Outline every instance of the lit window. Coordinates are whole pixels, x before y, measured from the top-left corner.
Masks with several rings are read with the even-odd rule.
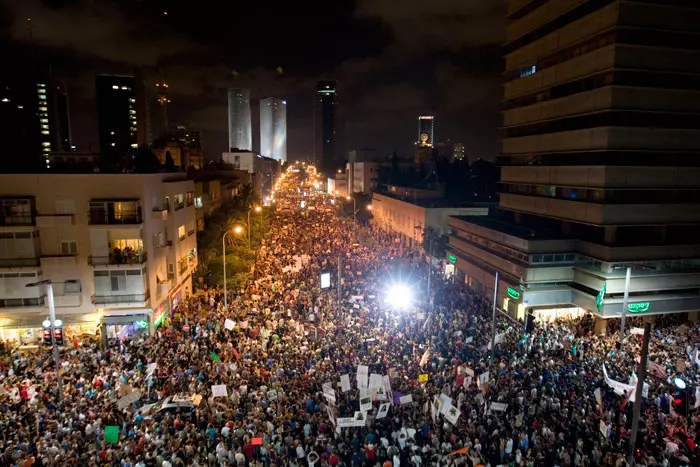
[[[122,85],[121,90],[128,90],[128,87],[127,86],[123,86]]]
[[[47,86],[44,84],[40,83],[36,85],[41,88],[45,88]]]
[[[22,109],[25,107],[22,105],[18,105],[17,107],[18,109]]]
[[[46,92],[46,90],[44,89],[39,89],[37,90],[39,94],[45,94]]]
[[[531,66],[520,69],[520,78],[526,77],[536,73],[537,69],[536,65]]]
[[[37,97],[41,100],[46,100],[46,96],[44,95],[40,95]]]
[[[202,208],[203,204],[202,203],[202,198],[201,196],[199,197],[195,197],[194,202],[195,208]]]
[[[40,119],[41,124],[42,123],[44,123],[48,124],[48,119]]]
[[[136,113],[135,110],[131,109],[129,111],[130,114],[134,114]]]
[[[138,144],[136,143],[132,143],[131,146],[133,148],[138,148]]]
[[[44,124],[42,124],[41,127],[43,129],[49,129],[49,126]]]
[[[47,147],[49,147],[51,143],[49,142],[42,142],[42,146]]]
[[[112,141],[111,146],[114,147],[115,145],[114,141],[113,143]]]
[[[49,131],[45,130],[42,130],[41,133],[43,135],[49,135]]]
[[[111,131],[110,134],[113,135],[116,133],[113,131]]]
[[[115,85],[114,86],[113,84],[112,89],[118,90],[119,88],[119,86]]]
[[[11,101],[10,100],[9,98],[8,98],[2,98],[2,102],[6,103]]]

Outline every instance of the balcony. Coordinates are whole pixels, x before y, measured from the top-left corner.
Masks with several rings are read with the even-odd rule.
[[[39,258],[33,258],[0,258],[0,268],[23,267],[39,267]]]
[[[39,307],[43,307],[45,302],[43,297],[37,297],[33,298],[28,298],[6,299],[0,299],[0,308],[20,308]]]
[[[35,222],[34,216],[28,213],[26,214],[17,214],[5,213],[0,210],[0,226],[33,226]]]
[[[152,219],[158,221],[166,221],[168,218],[168,212],[166,209],[159,207],[155,207],[152,211]]]
[[[92,303],[95,305],[113,305],[117,304],[140,303],[144,303],[147,299],[147,294],[129,294],[125,295],[92,295]]]
[[[182,275],[186,274],[188,272],[189,268],[188,263],[187,261],[184,261],[180,263],[179,268],[179,274]]]
[[[127,266],[143,264],[147,261],[147,255],[145,251],[141,251],[137,252],[122,252],[118,254],[113,253],[108,256],[88,256],[88,264],[92,266],[107,266],[114,265],[118,266],[125,265]]]
[[[141,224],[143,220],[140,209],[126,210],[122,210],[118,212],[106,209],[89,209],[89,225],[134,225]]]
[[[183,202],[179,202],[175,201],[174,206],[174,210],[177,211],[183,209],[185,206],[184,200]]]
[[[187,235],[188,237],[194,234],[195,234],[196,230],[196,228],[193,228],[187,231]]]

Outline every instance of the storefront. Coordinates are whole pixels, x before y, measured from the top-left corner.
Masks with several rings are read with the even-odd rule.
[[[106,315],[102,317],[102,323],[103,343],[105,338],[110,339],[122,339],[128,337],[132,337],[149,333],[149,320],[150,310],[130,310],[130,314]]]
[[[34,315],[30,317],[16,318],[0,318],[0,340],[7,342],[11,347],[38,345],[42,344],[43,334],[43,327],[42,323],[48,318],[44,313]],[[69,315],[58,315],[56,318],[61,320],[64,334],[64,341],[66,345],[75,341],[81,342],[96,339],[99,334],[96,314],[90,313],[91,314]]]

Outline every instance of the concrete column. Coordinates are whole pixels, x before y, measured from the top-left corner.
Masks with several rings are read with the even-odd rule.
[[[594,323],[594,333],[597,335],[604,335],[606,334],[607,322],[604,318],[596,317]]]

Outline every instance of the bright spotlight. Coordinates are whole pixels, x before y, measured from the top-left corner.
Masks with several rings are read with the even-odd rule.
[[[684,390],[682,389],[686,389],[686,383],[681,379],[677,377],[673,380],[675,386],[679,389]]]
[[[386,300],[393,307],[399,309],[404,309],[408,307],[411,303],[412,299],[412,295],[411,291],[407,286],[400,284],[395,284],[389,288],[387,293]]]

